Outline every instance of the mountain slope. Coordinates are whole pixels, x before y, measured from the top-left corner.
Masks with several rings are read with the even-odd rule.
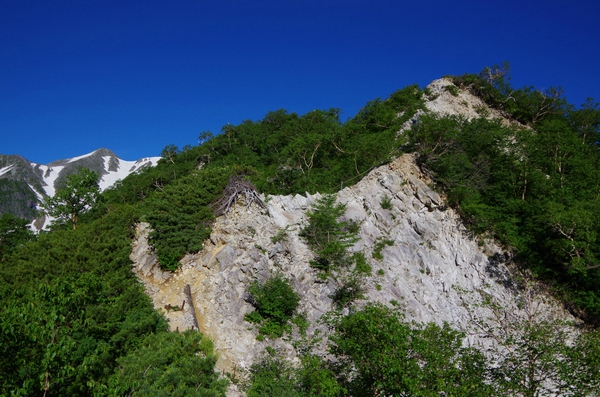
[[[588,154],[577,131],[561,127],[561,113],[536,135],[537,126],[520,117],[526,128],[514,128],[505,107],[490,108],[456,79],[439,79],[425,90],[411,86],[385,99],[372,101],[354,118],[342,124],[335,109],[300,116],[282,111],[269,113],[263,120],[229,127],[203,145],[176,152],[153,167],[125,179],[118,189],[106,191],[102,201],[77,230],[53,230],[7,254],[0,273],[4,286],[0,291],[6,308],[1,323],[0,383],[9,385],[4,394],[22,386],[41,391],[40,379],[52,380],[52,394],[135,394],[140,380],[168,390],[153,379],[162,372],[172,387],[201,373],[170,358],[178,341],[199,335],[193,332],[166,332],[165,314],[173,331],[194,328],[211,337],[219,354],[218,368],[234,381],[227,394],[237,396],[236,381],[245,376],[254,389],[247,396],[263,396],[268,385],[290,389],[274,395],[343,395],[340,388],[347,388],[347,395],[450,395],[513,395],[597,395],[600,332],[588,332],[548,292],[555,279],[532,280],[522,249],[507,238],[524,237],[565,244],[529,244],[549,257],[564,252],[575,254],[576,225],[591,226],[582,237],[594,248],[600,200],[583,195],[587,185],[571,181],[600,167],[575,167],[575,175],[557,174],[543,162],[547,156],[526,149],[546,147],[538,138],[558,136],[553,131],[578,140],[572,152]],[[99,158],[107,171],[112,166],[109,154],[91,154],[45,166],[49,188],[72,163]],[[582,206],[567,212],[536,198],[568,198],[562,184],[576,192]],[[574,291],[597,293],[594,262],[578,262],[579,269],[589,271]],[[300,304],[294,318],[271,315],[265,309],[282,309],[296,293]],[[277,280],[287,287],[270,292],[268,306],[256,287]],[[347,349],[351,343],[367,355],[360,356]],[[9,175],[16,166],[4,165],[1,172]],[[355,322],[356,328],[339,327],[345,321]],[[315,232],[314,219],[327,224]],[[319,392],[326,385],[335,387],[329,394]],[[498,393],[482,391],[485,382]],[[137,274],[152,302],[134,278]],[[205,367],[211,375],[216,358]],[[406,382],[416,387],[397,389]],[[57,352],[57,361],[45,360]]]
[[[514,271],[510,254],[494,241],[475,237],[466,229],[458,213],[446,205],[445,198],[430,188],[432,181],[420,171],[413,154],[406,154],[385,165],[374,169],[359,182],[338,192],[337,201],[346,205],[345,217],[360,224],[359,239],[350,251],[363,253],[373,272],[362,281],[364,296],[352,310],[356,310],[369,301],[402,306],[409,321],[446,323],[457,329],[471,332],[476,321],[493,317],[495,312],[481,303],[491,300],[517,319],[525,320],[534,305],[544,319],[576,320],[555,300],[543,293],[531,298]],[[342,283],[335,279],[322,280],[310,262],[315,257],[299,233],[307,222],[307,212],[322,195],[318,194],[275,196],[264,197],[267,209],[240,203],[227,214],[218,218],[202,251],[182,259],[182,267],[175,273],[162,271],[147,240],[149,225],[140,224],[132,255],[136,273],[145,285],[157,310],[163,310],[170,320],[172,330],[189,329],[196,322],[201,331],[212,339],[220,355],[219,368],[233,373],[238,368],[248,369],[258,360],[266,347],[275,348],[289,358],[295,357],[295,350],[289,341],[277,339],[257,341],[257,330],[244,318],[254,307],[244,298],[253,279],[263,282],[278,273],[284,274],[301,297],[300,311],[305,313],[310,323],[309,335],[318,330],[327,334],[327,328],[317,323],[320,317],[334,309],[333,296]],[[468,92],[460,90],[457,97],[444,87],[453,85],[449,78],[433,81],[425,106],[430,113],[460,116],[470,119],[480,117],[476,109],[486,109],[489,118],[500,118],[502,114],[487,108],[481,100]],[[489,347],[490,337],[479,333],[468,336],[468,344]],[[165,311],[165,307],[180,306],[184,300],[188,302],[181,311]],[[382,203],[386,197],[390,200],[390,208],[384,209]],[[190,295],[184,292],[186,285],[190,286]],[[511,124],[512,120],[502,119],[502,123]]]
[[[146,167],[155,165],[160,157],[153,157],[143,158],[136,161],[127,161],[121,159],[108,149],[99,149],[90,153],[72,158],[54,161],[46,165],[34,163],[18,155],[0,155],[0,214],[9,213],[30,220],[37,217],[37,205],[47,196],[53,196],[55,192],[65,181],[67,176],[82,168],[89,168],[100,176],[99,185],[101,190],[105,190],[121,179]]]

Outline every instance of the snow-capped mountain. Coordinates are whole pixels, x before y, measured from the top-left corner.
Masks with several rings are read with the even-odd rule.
[[[19,155],[0,155],[0,214],[9,213],[31,220],[37,216],[37,207],[40,200],[47,196],[53,196],[58,188],[63,184],[67,176],[76,172],[81,168],[87,168],[96,172],[100,176],[99,185],[101,190],[107,189],[130,174],[147,167],[156,165],[160,157],[148,157],[133,161],[128,161],[121,159],[108,149],[99,149],[90,153],[76,157],[55,161],[45,165],[31,162]]]
[[[136,161],[129,161],[123,160],[118,157],[111,151],[107,149],[100,149],[84,155],[62,160],[58,160],[46,165],[31,163],[31,166],[42,176],[43,182],[44,194],[50,196],[54,195],[57,187],[60,187],[67,176],[81,168],[87,168],[97,173],[100,177],[99,186],[102,191],[110,187],[130,174],[138,171],[146,167],[155,165],[161,157],[149,157],[140,159]]]

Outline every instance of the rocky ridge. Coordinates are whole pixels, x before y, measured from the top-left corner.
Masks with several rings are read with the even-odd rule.
[[[476,238],[468,233],[456,212],[444,205],[444,198],[430,187],[431,181],[417,168],[414,155],[406,154],[388,164],[373,170],[360,182],[339,192],[336,200],[347,205],[345,217],[360,223],[359,240],[350,250],[363,252],[374,272],[364,280],[365,298],[358,305],[369,301],[401,305],[408,319],[421,322],[449,323],[456,329],[469,330],[473,317],[486,318],[491,316],[490,310],[479,306],[483,299],[491,297],[504,309],[524,318],[523,295],[510,269],[510,255],[493,241]],[[320,327],[318,319],[333,308],[330,296],[338,286],[336,282],[319,280],[316,271],[308,263],[314,256],[298,233],[307,221],[306,212],[321,195],[263,197],[266,209],[253,205],[248,208],[241,202],[216,220],[210,239],[205,242],[202,252],[184,257],[181,269],[172,274],[161,271],[147,241],[148,225],[139,225],[131,257],[136,272],[158,309],[164,310],[171,323],[171,328],[182,330],[192,327],[190,304],[180,311],[167,311],[166,307],[180,305],[185,298],[183,287],[190,285],[200,330],[212,339],[220,356],[217,368],[235,375],[238,370],[248,368],[267,346],[275,347],[293,358],[295,353],[289,341],[281,339],[256,341],[257,330],[243,319],[254,308],[243,299],[249,284],[254,280],[264,281],[278,271],[288,278],[301,297],[299,310],[305,312],[311,324],[309,335]],[[444,79],[435,81],[441,94],[429,101],[427,108],[447,114],[457,114],[469,117],[469,111],[443,100],[447,94],[454,98],[443,86],[452,83]],[[549,297],[542,297],[536,303],[546,315],[569,320],[574,320]],[[374,247],[383,239],[393,241],[381,250],[382,260],[373,258]],[[468,335],[468,343],[486,345],[488,341],[474,333]],[[475,103],[473,95],[461,91],[458,98],[462,102]],[[391,201],[391,209],[383,209],[381,203],[385,196]],[[283,232],[288,236],[280,240],[271,238]],[[233,387],[228,395],[238,395]]]

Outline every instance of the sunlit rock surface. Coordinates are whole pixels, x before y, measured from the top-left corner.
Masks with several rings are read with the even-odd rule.
[[[431,188],[431,182],[416,166],[414,155],[406,154],[386,165],[375,169],[356,185],[344,189],[337,194],[337,201],[346,205],[345,217],[360,223],[359,240],[350,250],[363,252],[373,270],[372,275],[365,278],[365,299],[354,303],[359,307],[370,300],[403,308],[408,320],[419,322],[449,323],[458,330],[472,331],[473,318],[491,318],[490,310],[479,306],[484,297],[490,297],[504,309],[523,317],[523,297],[515,277],[509,272],[510,256],[492,241],[470,235],[456,212],[445,205],[444,198]],[[331,296],[339,285],[335,280],[322,281],[308,262],[314,255],[298,234],[307,221],[306,211],[322,196],[318,195],[272,196],[263,197],[267,209],[252,205],[248,209],[242,199],[228,214],[217,219],[210,238],[199,253],[184,257],[180,270],[173,274],[161,271],[147,242],[148,225],[140,224],[132,255],[136,272],[143,282],[157,309],[165,311],[173,330],[190,328],[192,323],[189,304],[181,311],[167,311],[166,305],[180,305],[185,298],[183,287],[190,284],[200,330],[212,339],[219,354],[218,369],[236,376],[242,369],[247,369],[267,346],[275,347],[293,359],[295,354],[291,344],[283,339],[256,341],[257,328],[243,319],[254,308],[243,299],[248,287],[253,280],[263,281],[279,272],[289,279],[302,298],[299,310],[305,312],[311,324],[309,335],[317,329],[328,330],[317,321],[322,315],[333,309]],[[429,107],[445,114],[463,114],[455,101],[468,101],[472,99],[453,96],[442,87],[450,82],[443,79],[434,81]],[[544,297],[537,308],[551,316],[572,320],[550,297]],[[485,346],[490,343],[475,332],[467,332],[467,343]],[[393,241],[381,250],[382,260],[375,259],[372,255],[378,243],[386,240]],[[274,242],[271,238],[285,228],[287,239]],[[391,209],[381,208],[384,197],[391,202]],[[238,395],[233,385],[228,395]],[[452,97],[435,104],[439,98]]]

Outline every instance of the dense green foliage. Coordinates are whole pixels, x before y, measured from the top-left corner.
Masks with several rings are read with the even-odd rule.
[[[35,239],[34,233],[29,229],[27,220],[19,218],[11,214],[5,213],[0,216],[0,263],[4,260],[4,256],[26,243]]]
[[[521,123],[527,125],[535,125],[541,121],[556,116],[563,116],[566,110],[573,110],[564,97],[560,88],[552,87],[544,91],[537,90],[531,86],[515,89],[510,84],[510,65],[505,61],[503,64],[484,68],[478,75],[472,74],[467,74],[460,76],[453,76],[452,79],[457,86],[468,89],[493,108],[500,110]]]
[[[446,395],[451,396],[587,396],[594,395],[600,385],[597,373],[600,366],[600,334],[596,331],[582,333],[574,338],[566,332],[565,324],[559,321],[549,321],[532,313],[531,317],[518,320],[498,307],[492,308],[492,312],[503,315],[483,321],[475,319],[473,331],[495,341],[485,350],[492,360],[486,358],[478,348],[462,346],[466,333],[455,331],[448,325],[408,323],[401,311],[378,304],[369,304],[362,309],[343,316],[338,313],[328,316],[326,322],[332,331],[326,356],[315,354],[312,343],[299,343],[298,348],[300,363],[293,364],[268,347],[266,355],[251,366],[247,396],[432,396]]]
[[[282,110],[269,112],[262,120],[256,122],[248,120],[236,126],[230,125],[224,126],[221,134],[192,149],[207,166],[240,165],[250,166],[257,172],[249,177],[260,191],[275,194],[284,194],[312,192],[331,193],[345,186],[354,184],[374,167],[390,161],[399,153],[399,148],[405,141],[396,135],[403,123],[411,118],[423,105],[422,91],[417,86],[409,86],[392,94],[388,99],[371,101],[354,117],[343,124],[340,119],[340,111],[336,109],[312,111],[302,116]]]
[[[285,331],[291,329],[289,322],[295,314],[300,301],[300,297],[290,284],[289,280],[278,274],[263,283],[255,281],[250,284],[248,291],[251,297],[251,301],[256,310],[246,315],[246,320],[260,325],[259,334],[269,337],[281,337]]]
[[[0,394],[12,392],[22,395],[106,395],[117,386],[146,395],[153,390],[162,393],[174,393],[169,384],[183,388],[188,387],[176,379],[190,378],[189,390],[180,392],[186,395],[223,395],[223,386],[213,373],[214,357],[203,361],[195,356],[180,356],[181,350],[167,353],[165,344],[181,344],[187,353],[201,336],[193,337],[177,334],[166,336],[166,321],[153,307],[132,273],[129,257],[134,225],[142,219],[147,219],[160,231],[155,241],[161,255],[170,253],[160,243],[179,249],[177,259],[190,250],[198,249],[198,242],[208,235],[213,212],[207,207],[220,193],[229,176],[228,171],[214,169],[200,176],[191,172],[197,168],[197,160],[188,150],[176,154],[174,161],[161,161],[159,165],[131,176],[114,188],[104,193],[88,212],[89,207],[94,201],[79,200],[85,196],[76,176],[71,177],[64,188],[65,204],[71,196],[81,204],[75,211],[63,211],[70,221],[77,224],[77,230],[57,229],[50,233],[42,233],[37,241],[24,244],[28,236],[12,233],[21,230],[3,222],[3,265],[0,269],[2,284],[0,295],[5,304],[0,313]],[[131,384],[130,378],[116,375],[120,366],[127,366],[133,361],[145,368],[159,365],[147,351],[162,350],[164,374],[157,367],[143,384]],[[179,202],[168,209],[170,217],[160,217],[168,200]],[[176,218],[186,217],[191,208],[194,212],[189,223]],[[179,230],[160,226],[174,220]],[[189,242],[190,235],[199,234],[199,239]],[[182,240],[183,250],[172,242]],[[201,367],[204,375],[198,378]]]
[[[41,235],[39,239],[6,256],[0,271],[2,286],[0,293],[4,305],[0,313],[0,372],[2,392],[17,391],[24,395],[31,395],[45,389],[48,395],[78,395],[91,393],[91,384],[105,381],[115,367],[115,358],[135,348],[145,334],[166,330],[166,324],[163,318],[155,311],[131,272],[129,258],[131,234],[127,208],[122,208],[89,225],[83,225],[76,230],[65,230]]]
[[[305,354],[301,356],[301,363],[299,367],[294,367],[287,361],[275,352],[270,352],[257,362],[253,364],[250,370],[250,384],[247,391],[247,397],[277,397],[281,396],[292,397],[333,397],[342,395],[343,389],[337,380],[335,371],[331,365],[320,357],[312,354]]]
[[[136,204],[144,201],[155,192],[170,184],[175,183],[181,178],[187,175],[198,167],[198,163],[200,158],[198,154],[198,148],[186,148],[186,150],[179,152],[178,150],[170,160],[165,159],[161,159],[157,166],[144,168],[140,172],[130,175],[122,181],[117,182],[114,186],[103,193],[103,197],[106,204]]]
[[[204,170],[196,171],[180,178],[177,182],[161,188],[146,200],[144,206],[145,219],[151,224],[153,230],[150,235],[150,240],[157,252],[160,263],[165,269],[176,270],[179,266],[179,261],[185,254],[200,251],[203,243],[210,235],[210,226],[214,217],[210,206],[222,193],[232,172],[229,168],[212,168]]]
[[[37,241],[31,242],[6,255],[0,271],[2,308],[0,312],[0,394],[35,395],[44,393],[48,396],[104,394],[110,378],[118,368],[117,359],[134,353],[149,334],[166,332],[167,325],[162,315],[155,311],[132,272],[129,257],[136,212],[133,207],[125,205],[112,208],[102,217],[90,223],[82,224],[75,230],[59,230],[41,235]],[[179,334],[172,338],[185,338]]]
[[[182,334],[172,333],[151,334],[147,336],[138,349],[118,359],[120,368],[108,381],[107,396],[193,396],[212,397],[223,396],[228,382],[224,379],[219,379],[218,374],[214,370],[216,359],[211,341],[197,332],[189,331]]]
[[[476,350],[462,346],[463,335],[446,325],[442,327],[432,324],[421,326],[404,322],[401,313],[378,304],[370,304],[363,310],[336,319],[332,322],[335,332],[332,342],[331,350],[341,361],[346,386],[352,396],[392,395],[399,396],[437,396],[441,394],[461,396],[490,396],[491,388],[485,381],[486,364],[483,355]]]

